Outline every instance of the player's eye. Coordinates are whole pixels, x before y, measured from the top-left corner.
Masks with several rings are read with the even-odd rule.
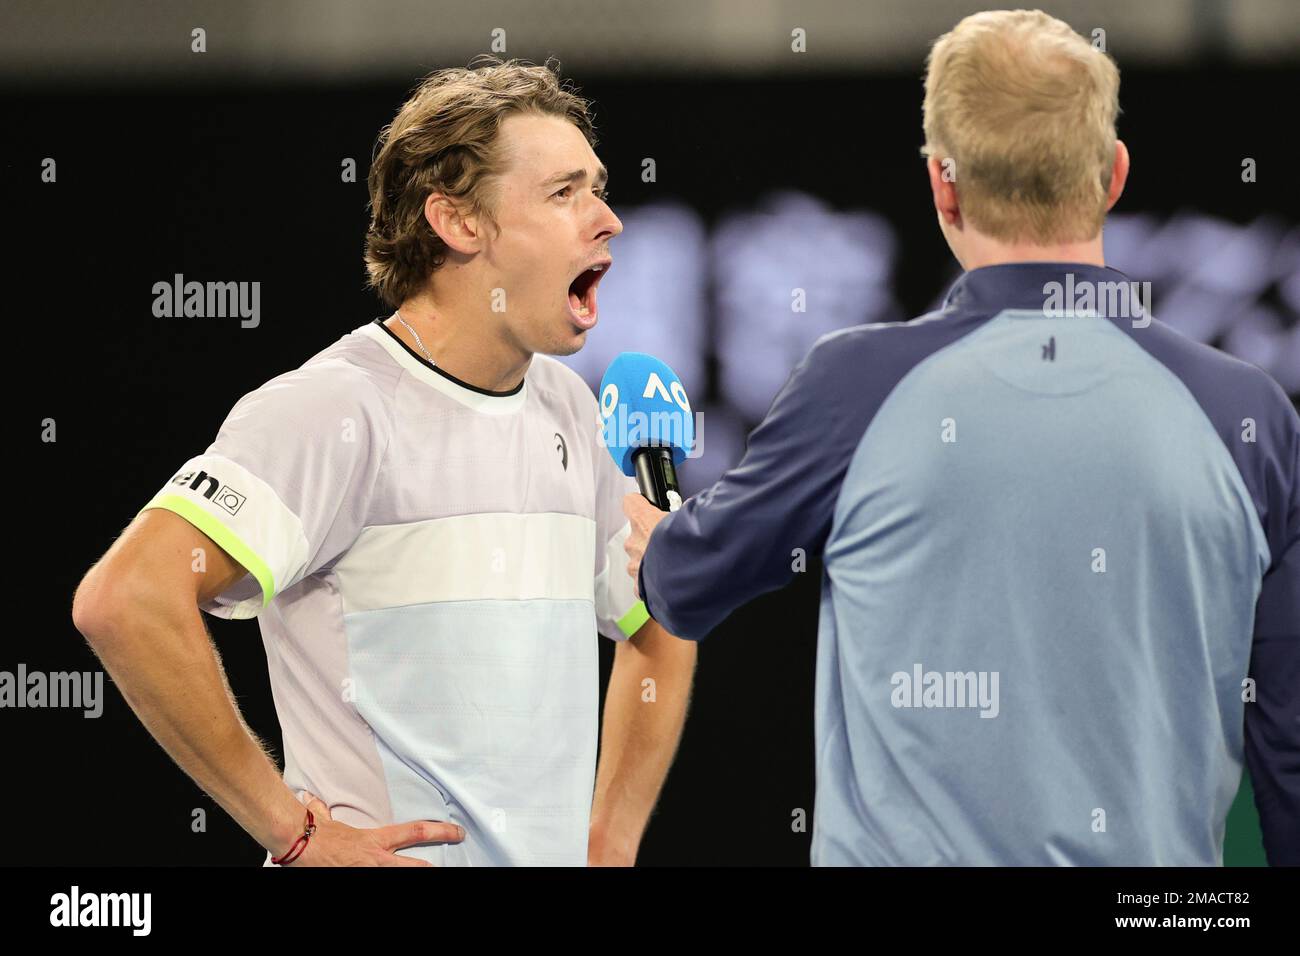
[[[569,184],[551,194],[551,198],[567,198],[573,193],[573,184]],[[609,198],[609,191],[603,187],[594,187],[592,191],[596,198],[607,202]]]

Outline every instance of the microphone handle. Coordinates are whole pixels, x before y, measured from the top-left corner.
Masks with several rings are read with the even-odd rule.
[[[681,506],[682,500],[670,447],[641,447],[632,453],[639,489],[644,497],[662,511],[675,511]]]

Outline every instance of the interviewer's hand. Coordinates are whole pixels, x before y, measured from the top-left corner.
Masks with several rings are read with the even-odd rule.
[[[639,592],[639,569],[651,534],[658,523],[666,517],[668,513],[660,510],[639,493],[628,493],[623,500],[623,509],[631,524],[631,532],[625,542],[624,547],[630,558],[627,569],[634,582],[634,588],[638,598],[642,598]]]
[[[404,847],[433,843],[460,843],[464,838],[464,831],[456,824],[433,821],[415,821],[372,828],[355,828],[332,819],[328,806],[313,794],[305,793],[305,805],[313,814],[316,829],[305,850],[286,866],[433,866],[428,861],[399,855],[393,851]]]

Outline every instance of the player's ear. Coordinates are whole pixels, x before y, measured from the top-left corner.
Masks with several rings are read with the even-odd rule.
[[[953,225],[960,225],[960,211],[955,184],[956,176],[955,161],[950,158],[931,155],[927,160],[927,167],[935,209],[939,216],[941,222]]]
[[[424,218],[431,228],[452,251],[468,255],[479,250],[480,219],[466,213],[460,204],[440,192],[433,192],[426,198],[424,206]]]

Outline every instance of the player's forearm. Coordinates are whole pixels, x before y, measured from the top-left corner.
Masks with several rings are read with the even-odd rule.
[[[594,851],[631,863],[676,751],[685,720],[696,659],[696,643],[675,638],[651,619],[628,641],[618,645],[606,696],[600,757],[593,804],[591,837]]]
[[[238,713],[218,658],[197,608],[146,595],[118,605],[115,610],[90,616],[90,623],[78,623],[110,676],[145,727],[177,764],[261,845],[278,853],[289,847],[303,827],[304,811]]]

